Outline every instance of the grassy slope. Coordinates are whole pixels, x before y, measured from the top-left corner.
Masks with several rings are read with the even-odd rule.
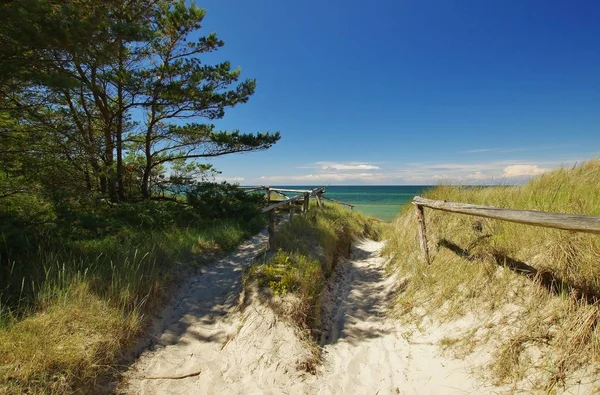
[[[156,203],[145,213],[138,207],[131,207],[134,212],[126,214],[119,212],[101,235],[93,234],[99,228],[94,223],[92,234],[88,234],[74,224],[69,234],[49,238],[44,242],[39,240],[38,250],[19,256],[8,278],[1,279],[7,292],[22,283],[22,291],[17,300],[13,297],[12,310],[0,311],[0,393],[71,393],[78,390],[85,392],[99,380],[116,373],[115,364],[119,361],[122,351],[133,342],[145,324],[145,314],[164,302],[170,286],[185,270],[224,250],[230,249],[264,226],[263,220],[241,221],[231,220],[199,221],[192,216],[189,224],[173,222],[174,211],[187,218],[180,207]],[[119,221],[125,216],[131,217],[129,221]],[[145,223],[139,216],[146,216]],[[130,210],[120,206],[119,210]]]
[[[425,209],[428,237],[433,263],[429,267],[420,260],[416,216],[412,207],[406,207],[396,220],[386,250],[393,255],[395,264],[403,276],[410,278],[407,288],[397,299],[397,309],[406,319],[418,321],[427,314],[448,322],[474,311],[479,317],[480,326],[466,333],[449,335],[442,343],[458,354],[467,354],[485,343],[493,346],[493,358],[488,368],[494,382],[550,392],[581,379],[585,381],[596,380],[600,357],[599,306],[592,303],[595,295],[600,295],[600,236],[542,228]],[[600,215],[600,160],[592,160],[573,169],[560,169],[539,177],[526,185],[491,188],[480,188],[439,186],[426,194],[427,198],[511,208],[594,215]],[[479,233],[475,222],[480,221],[484,228]]]
[[[327,204],[322,208],[312,207],[306,216],[297,214],[291,222],[287,222],[277,230],[275,242],[278,252],[261,263],[250,268],[246,275],[246,279],[256,279],[261,286],[275,294],[283,294],[290,293],[298,297],[300,303],[294,311],[292,319],[300,326],[318,331],[320,326],[320,296],[339,259],[347,256],[352,242],[355,237],[363,236],[377,239],[381,232],[381,224],[360,213],[352,212],[341,206],[333,204]]]

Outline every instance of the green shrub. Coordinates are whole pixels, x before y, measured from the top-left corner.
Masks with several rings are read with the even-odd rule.
[[[216,253],[234,248],[244,239],[264,227],[266,218],[254,207],[237,202],[231,206],[220,205],[228,214],[226,218],[204,215],[197,208],[182,201],[151,201],[115,203],[83,196],[78,199],[70,197],[56,202],[37,195],[16,195],[3,200],[0,209],[0,358],[0,393],[67,393],[80,392],[100,377],[113,374],[121,350],[132,342],[143,327],[148,313],[163,301],[171,284],[185,269],[214,257]]]
[[[235,185],[226,183],[210,183],[206,182],[197,185],[186,193],[188,203],[197,211],[202,218],[239,218],[248,219],[257,216],[264,204],[264,199],[262,195],[253,193],[247,193],[239,188]]]
[[[249,275],[256,278],[260,286],[267,286],[277,295],[287,294],[288,292],[295,293],[301,292],[306,299],[312,300],[318,296],[321,287],[324,280],[319,261],[299,254],[286,252],[279,250],[277,254],[263,264],[254,266],[248,271]]]
[[[291,317],[299,326],[312,329],[316,333],[320,328],[320,307],[319,298],[339,259],[348,257],[353,240],[358,237],[380,237],[382,229],[379,223],[360,213],[350,211],[338,205],[326,204],[319,208],[313,205],[307,214],[295,216],[293,220],[282,225],[275,234],[274,243],[278,252],[261,263],[249,268],[245,278],[257,280],[259,286],[266,288],[276,295],[291,293],[298,297],[299,304]]]

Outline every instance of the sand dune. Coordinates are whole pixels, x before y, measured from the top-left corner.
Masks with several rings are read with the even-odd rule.
[[[426,328],[421,332],[403,326],[386,316],[388,305],[395,292],[401,291],[402,281],[385,275],[384,260],[378,255],[383,243],[367,240],[359,241],[353,248],[351,259],[340,263],[324,297],[326,326],[321,340],[323,360],[313,375],[299,369],[300,364],[312,355],[295,328],[283,321],[268,307],[253,297],[240,309],[241,273],[267,239],[263,233],[246,243],[228,257],[209,267],[200,274],[189,279],[164,313],[163,318],[155,327],[155,345],[143,353],[127,374],[122,392],[144,394],[226,394],[248,393],[279,394],[305,393],[312,394],[459,394],[489,392],[489,388],[468,373],[471,365],[478,362],[447,359],[440,355],[436,343],[445,333],[445,328]]]

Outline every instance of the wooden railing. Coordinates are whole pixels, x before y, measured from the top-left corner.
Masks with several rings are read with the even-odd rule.
[[[295,205],[301,202],[302,206],[301,211],[305,214],[310,210],[310,198],[314,197],[317,203],[317,207],[322,207],[324,199],[343,205],[347,206],[353,209],[354,205],[347,203],[325,196],[325,187],[320,187],[309,190],[295,189],[289,189],[273,187],[264,185],[258,186],[247,186],[239,187],[249,192],[265,191],[267,206],[262,209],[262,212],[270,212],[268,225],[269,241],[269,249],[273,250],[273,241],[275,232],[276,218],[276,209],[289,205],[289,220],[292,221],[295,214]],[[285,197],[285,200],[279,201],[275,203],[271,203],[272,193],[274,192]],[[291,197],[285,196],[289,193],[298,194]]]
[[[355,205],[337,200],[327,196],[323,196],[323,198],[338,204],[344,205],[350,207],[350,208],[352,211],[355,206]]]
[[[267,212],[272,211],[279,207],[290,205],[295,202],[302,200],[303,202],[303,212],[308,212],[310,204],[309,203],[310,197],[314,195],[316,198],[318,207],[322,206],[322,196],[324,192],[324,187],[316,188],[312,190],[297,190],[283,189],[273,188],[267,187],[267,200],[268,206],[262,209],[262,212]],[[271,192],[295,192],[300,194],[279,202],[273,204],[269,204],[271,199]],[[294,209],[291,209],[292,214]]]
[[[310,198],[314,196],[317,202],[317,206],[320,207],[323,205],[323,195],[325,191],[324,187],[315,188],[311,190],[290,189],[276,188],[263,185],[264,186],[245,187],[241,187],[246,190],[254,192],[258,191],[265,190],[266,196],[267,206],[262,209],[262,212],[269,212],[268,232],[269,238],[269,249],[274,250],[274,241],[276,221],[276,209],[286,206],[289,206],[289,220],[292,221],[295,213],[295,205],[300,202],[302,203],[302,212],[307,213],[310,208]],[[286,199],[275,203],[271,203],[272,192],[276,192],[286,197]],[[297,193],[297,195],[290,197],[285,196],[284,193]]]
[[[507,209],[495,207],[427,199],[417,196],[412,199],[416,209],[419,226],[419,230],[420,244],[424,260],[428,263],[430,263],[427,241],[424,207],[449,212],[463,214],[537,226],[589,233],[600,234],[600,216],[594,216],[574,214],[553,213],[529,210],[519,210]]]

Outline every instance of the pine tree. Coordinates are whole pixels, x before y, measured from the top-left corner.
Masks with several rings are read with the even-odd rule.
[[[138,182],[141,196],[149,199],[152,194],[151,176],[177,163],[179,167],[197,159],[242,152],[267,149],[279,140],[279,133],[244,134],[237,131],[217,131],[211,121],[222,118],[227,109],[246,102],[255,91],[256,81],[251,79],[240,80],[240,69],[232,70],[229,61],[211,65],[201,62],[201,56],[224,46],[214,33],[191,40],[201,26],[205,11],[182,0],[101,1],[97,0],[82,0],[75,2],[64,0],[24,0],[16,2],[2,2],[0,15],[0,112],[19,124],[19,128],[2,128],[4,135],[34,143],[19,154],[43,156],[45,170],[38,173],[41,177],[66,171],[74,193],[81,189],[107,196],[114,201],[127,199],[126,176],[126,158],[141,164]]]

